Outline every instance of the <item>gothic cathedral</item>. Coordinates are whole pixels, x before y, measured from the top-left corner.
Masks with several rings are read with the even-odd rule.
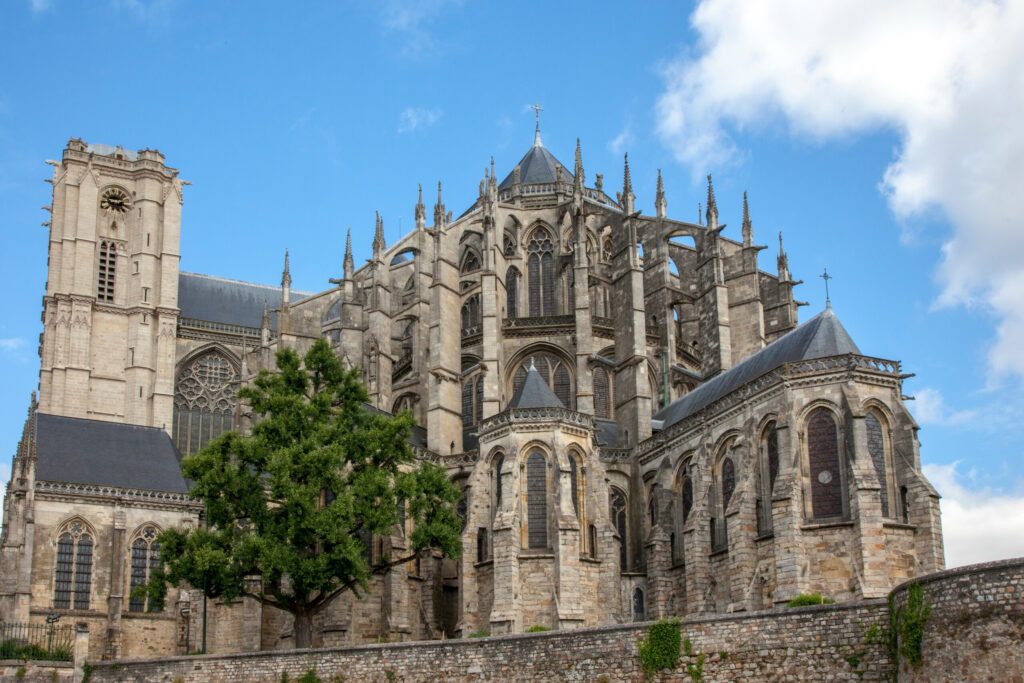
[[[538,127],[532,147],[500,182],[491,163],[474,204],[453,218],[438,187],[431,223],[420,191],[413,230],[389,247],[378,215],[370,260],[357,269],[348,239],[341,276],[324,292],[293,291],[287,253],[279,288],[179,270],[183,182],[161,153],[70,141],[53,170],[47,288],[43,298],[39,393],[33,398],[8,485],[0,544],[0,622],[41,622],[52,612],[89,625],[92,658],[139,657],[196,652],[204,627],[208,653],[290,647],[290,618],[246,599],[228,605],[188,589],[173,592],[161,610],[132,594],[160,559],[156,536],[162,528],[202,524],[202,505],[190,497],[178,463],[225,430],[246,430],[236,393],[285,346],[302,351],[326,337],[345,365],[361,369],[375,410],[414,414],[414,453],[443,465],[462,490],[462,558],[425,557],[377,578],[369,595],[341,595],[315,626],[316,645],[463,637],[475,632],[514,633],[535,625],[564,629],[670,616],[765,610],[802,593],[818,592],[842,601],[881,597],[902,580],[944,568],[938,495],[922,474],[916,424],[904,404],[900,363],[863,354],[830,307],[798,325],[795,285],[780,239],[776,273],[762,271],[746,198],[739,241],[723,235],[710,176],[704,215],[696,223],[670,218],[660,171],[653,217],[637,212],[627,158],[621,191],[606,192],[602,175],[587,184],[579,142],[571,172],[544,146]],[[368,550],[377,556],[405,548],[408,529],[397,527]]]

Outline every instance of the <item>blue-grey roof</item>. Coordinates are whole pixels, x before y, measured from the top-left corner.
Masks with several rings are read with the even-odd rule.
[[[709,380],[654,415],[653,420],[664,422],[662,428],[666,428],[691,415],[742,386],[789,362],[849,354],[860,354],[859,350],[830,307],[816,316],[749,357],[733,368]]]
[[[188,488],[180,470],[179,457],[168,434],[162,429],[95,420],[37,413],[36,436],[36,476],[38,480],[179,493],[186,493]]]
[[[179,275],[179,291],[178,300],[181,317],[254,328],[260,328],[265,304],[272,310],[280,307],[282,298],[281,288],[277,287],[181,271]],[[292,291],[290,299],[294,303],[307,297],[309,293]]]
[[[617,437],[618,427],[617,423],[612,420],[597,418],[594,422],[598,445],[602,446],[615,447],[617,444]]]
[[[556,181],[556,168],[561,167],[563,182],[572,183],[574,179],[573,174],[563,165],[542,145],[538,143],[531,147],[518,164],[520,168],[520,183],[525,184],[533,184],[552,183]],[[499,190],[504,190],[513,187],[514,171],[513,169],[499,185]]]
[[[565,408],[563,404],[537,370],[532,362],[524,380],[513,396],[510,404],[510,408],[531,408],[552,407]]]

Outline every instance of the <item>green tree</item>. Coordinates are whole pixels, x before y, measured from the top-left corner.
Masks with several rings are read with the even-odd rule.
[[[407,441],[413,421],[407,412],[393,418],[366,407],[367,395],[355,371],[345,371],[325,341],[319,339],[302,358],[290,348],[276,353],[277,373],[263,372],[238,394],[250,405],[257,420],[250,436],[227,432],[182,463],[183,474],[192,482],[191,494],[206,503],[206,527],[192,530],[170,529],[159,536],[163,565],[145,590],[160,602],[168,585],[188,584],[203,588],[209,597],[231,600],[245,596],[293,614],[296,647],[311,647],[313,618],[341,593],[366,591],[371,578],[434,548],[453,558],[461,554],[460,523],[455,508],[461,494],[438,465],[415,461]],[[404,517],[413,522],[407,553],[400,557],[380,557],[370,564],[372,534],[390,535]]]

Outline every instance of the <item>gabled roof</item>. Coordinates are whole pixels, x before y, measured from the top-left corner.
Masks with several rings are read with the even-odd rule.
[[[563,165],[541,144],[537,141],[524,156],[519,163],[520,171],[520,183],[525,184],[532,184],[553,183],[557,180],[556,169],[562,167],[562,181],[570,184],[575,180],[573,174]],[[514,170],[499,184],[499,190],[504,190],[512,187],[514,178]]]
[[[188,488],[180,470],[179,457],[168,434],[162,429],[104,421],[37,413],[36,436],[36,479],[45,481],[95,485],[178,493],[186,493]]]
[[[281,307],[282,293],[280,287],[259,284],[188,272],[180,272],[178,300],[181,317],[260,329],[264,305],[272,310]],[[291,301],[295,303],[309,296],[308,293],[292,290]]]
[[[662,429],[666,428],[693,414],[742,386],[789,362],[849,354],[860,354],[860,351],[829,306],[824,311],[754,354],[733,368],[709,380],[654,415],[653,420],[662,422]]]
[[[540,374],[532,362],[524,380],[512,398],[509,407],[514,408],[539,408],[550,407],[565,408],[563,404]]]

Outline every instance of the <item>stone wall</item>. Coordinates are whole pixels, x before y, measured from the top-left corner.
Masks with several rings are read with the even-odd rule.
[[[930,606],[930,614],[924,625],[921,667],[916,669],[901,657],[899,681],[903,683],[954,681],[959,682],[986,681],[1024,682],[1024,558],[958,568],[932,574],[918,580],[923,592],[925,606]],[[905,610],[910,587],[916,582],[910,581],[896,588],[892,595],[895,610]]]
[[[0,660],[0,683],[5,683],[9,681],[13,683],[71,683],[73,679],[74,667],[71,662],[43,662],[12,660]]]
[[[283,671],[293,680],[313,668],[324,681],[404,682],[508,680],[513,681],[643,681],[637,645],[646,632],[647,623],[576,630],[485,638],[278,652],[258,652],[234,655],[179,657],[143,661],[95,662],[92,683],[119,682],[280,681]],[[873,624],[883,628],[888,615],[884,600],[851,604],[685,620],[680,630],[692,643],[693,657],[684,657],[678,669],[660,680],[688,681],[684,663],[696,663],[697,654],[705,654],[704,681],[882,681],[890,674],[884,643],[866,643],[866,635]]]

